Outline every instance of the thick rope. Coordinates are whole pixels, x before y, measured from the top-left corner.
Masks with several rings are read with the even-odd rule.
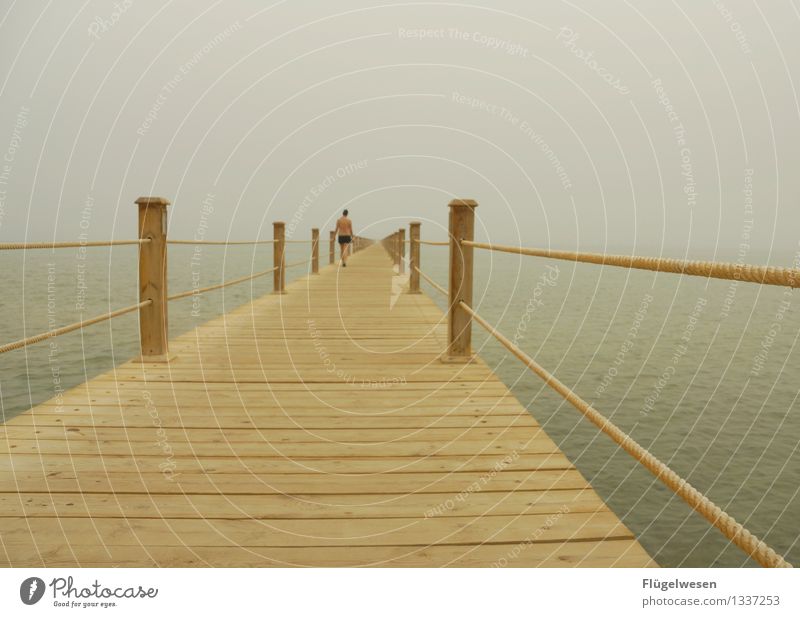
[[[203,241],[191,240],[167,240],[167,244],[199,245],[246,245],[269,244],[274,243],[274,240],[250,241],[209,241],[201,240]]]
[[[153,302],[149,299],[142,302],[98,316],[55,329],[30,337],[0,346],[0,354],[25,347],[31,344],[39,342],[43,340],[71,332],[134,311]]]
[[[423,278],[433,287],[441,293],[446,296],[450,295],[446,289],[439,285],[431,278],[419,269],[418,267],[414,266],[414,270],[416,270],[420,275]]]
[[[735,280],[796,288],[800,286],[800,270],[788,268],[742,264],[683,260],[662,258],[575,252],[496,245],[462,240],[462,244],[476,248],[523,255],[622,267],[667,272],[722,279]]]
[[[654,475],[658,479],[679,496],[734,543],[764,567],[793,567],[782,557],[691,485],[670,468],[561,382],[492,326],[462,301],[459,306],[469,313],[474,319],[528,367],[603,432],[610,437]]]
[[[288,264],[285,265],[285,269],[288,269],[294,267],[311,263],[312,259],[308,259],[308,260],[301,261]]]
[[[185,298],[193,295],[197,295],[229,286],[257,278],[273,272],[278,268],[273,266],[273,268],[250,275],[245,276],[218,284],[196,289],[188,290],[168,297],[167,300],[170,301]]]
[[[414,239],[413,241],[418,243],[419,244],[423,245],[436,246],[448,246],[450,242],[444,241],[440,242],[436,241],[425,241],[418,239]]]
[[[145,239],[131,240],[104,241],[84,242],[42,242],[20,243],[0,243],[0,250],[42,249],[70,248],[91,247],[119,246],[126,245],[139,245],[148,243],[152,240],[146,237]]]

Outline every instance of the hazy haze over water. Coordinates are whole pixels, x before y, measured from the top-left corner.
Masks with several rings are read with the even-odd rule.
[[[795,252],[800,221],[797,137],[800,126],[796,93],[799,15],[790,3],[717,2],[431,3],[396,5],[365,1],[323,2],[140,2],[111,3],[19,2],[3,11],[0,44],[2,142],[11,141],[20,111],[26,116],[5,190],[0,239],[77,237],[86,200],[94,202],[90,237],[131,236],[133,199],[144,193],[171,198],[171,233],[184,237],[196,231],[201,201],[214,194],[214,229],[221,235],[247,239],[256,231],[268,237],[271,220],[291,220],[312,189],[349,164],[366,160],[366,167],[336,180],[306,205],[302,229],[330,226],[342,203],[349,203],[358,223],[378,238],[412,216],[430,221],[426,233],[446,222],[446,203],[453,194],[479,200],[480,236],[497,241],[523,240],[528,244],[702,256],[735,256],[746,217],[743,192],[752,168],[753,226],[748,257],[764,260],[772,250]]]

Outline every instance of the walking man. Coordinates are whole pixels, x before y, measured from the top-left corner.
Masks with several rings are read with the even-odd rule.
[[[346,268],[347,265],[346,260],[349,255],[353,234],[352,222],[348,217],[348,210],[345,209],[342,216],[337,220],[335,233],[338,235],[338,242],[340,246],[341,256],[341,265]]]

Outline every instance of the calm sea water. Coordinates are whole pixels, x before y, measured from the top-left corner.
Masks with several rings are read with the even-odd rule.
[[[476,304],[480,313],[558,377],[741,522],[796,563],[800,563],[800,497],[800,417],[798,413],[799,375],[800,295],[772,287],[483,253],[476,260]],[[737,549],[728,547],[720,534],[528,371],[477,326],[473,345],[535,417],[662,566],[754,565]],[[85,317],[136,302],[136,248],[92,249],[87,260],[70,250],[3,253],[1,274],[6,292],[0,299],[3,321],[1,342],[10,341],[79,319],[76,303],[85,297]],[[57,393],[56,377],[64,388],[72,387],[135,355],[138,343],[136,315],[131,315],[0,356],[0,398],[3,416],[10,417]],[[172,337],[272,289],[270,276],[206,295],[194,317],[191,298],[169,304]],[[271,245],[259,247],[204,247],[200,286],[271,267]],[[170,246],[170,293],[191,288],[191,246]],[[440,282],[446,281],[446,249],[423,248],[423,269]],[[305,259],[308,245],[289,245],[288,262]],[[303,267],[288,271],[288,281],[304,273]],[[444,300],[428,287],[428,291],[443,308]]]
[[[3,251],[0,255],[0,275],[7,293],[0,297],[0,310],[3,316],[1,341],[5,343],[48,330],[51,325],[60,326],[81,320],[78,304],[83,303],[83,317],[87,318],[136,303],[138,299],[137,249],[134,245],[108,248],[87,248],[85,260],[77,249],[22,251]],[[138,354],[138,316],[133,313],[0,356],[0,399],[4,416],[11,417],[57,394],[58,380],[65,389],[81,383]],[[168,286],[170,295],[193,288],[193,276],[196,286],[202,287],[272,268],[272,245],[205,246],[193,264],[194,246],[173,244],[169,248]],[[169,302],[171,338],[272,290],[272,274],[202,295],[196,311],[191,298]],[[308,259],[311,244],[288,244],[287,264]],[[305,274],[307,266],[287,269],[287,282]]]
[[[481,314],[546,368],[725,510],[797,565],[800,561],[800,420],[798,398],[800,391],[800,293],[774,287],[539,259],[477,251],[474,303]],[[727,547],[723,536],[577,412],[478,326],[474,331],[473,345],[531,412],[661,566],[753,566],[738,548]],[[422,268],[440,282],[446,282],[445,249],[425,248]],[[444,309],[443,296],[427,289]],[[773,262],[791,265],[793,255]]]

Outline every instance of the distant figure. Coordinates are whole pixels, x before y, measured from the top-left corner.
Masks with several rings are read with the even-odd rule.
[[[345,268],[347,264],[346,261],[349,255],[353,234],[352,222],[348,217],[348,210],[344,209],[342,217],[337,220],[335,233],[338,234],[338,241],[340,246],[341,256],[341,265]]]

